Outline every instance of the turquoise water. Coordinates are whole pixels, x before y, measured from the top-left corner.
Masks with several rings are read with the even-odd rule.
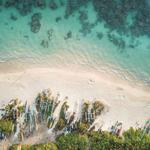
[[[21,63],[25,61],[29,62],[38,63],[44,62],[43,63],[51,64],[51,60],[57,64],[75,64],[84,66],[88,66],[94,69],[99,70],[105,69],[105,67],[111,71],[114,72],[131,75],[132,77],[137,79],[148,85],[150,84],[150,39],[147,35],[135,36],[134,37],[129,34],[119,33],[115,30],[111,30],[105,26],[105,20],[97,21],[97,15],[94,9],[92,2],[89,2],[85,5],[74,11],[68,18],[64,18],[66,7],[66,1],[64,1],[64,5],[61,6],[60,0],[58,0],[56,4],[57,4],[57,9],[53,10],[48,7],[48,6],[42,9],[38,8],[32,8],[32,11],[23,16],[13,7],[6,8],[0,5],[0,63],[4,64],[10,61],[16,60]],[[41,13],[42,18],[40,20],[41,26],[39,32],[35,33],[31,32],[30,22],[31,24],[31,18],[34,13]],[[85,12],[87,15],[86,24],[82,29],[82,24],[79,18],[81,12]],[[114,36],[122,42],[120,46],[116,45],[110,40],[113,34]],[[134,16],[134,11],[128,15],[127,20],[129,24],[132,24],[132,16]],[[50,38],[48,33],[52,31],[52,35]],[[17,17],[17,19],[11,18],[11,16]],[[108,34],[112,35],[109,38]]]

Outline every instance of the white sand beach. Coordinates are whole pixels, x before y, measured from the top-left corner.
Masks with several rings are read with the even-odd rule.
[[[26,69],[22,71],[10,72],[0,73],[0,102],[1,106],[6,103],[13,98],[18,98],[24,101],[28,100],[28,103],[32,103],[38,93],[44,89],[50,88],[54,93],[59,92],[63,100],[64,96],[69,96],[69,104],[72,110],[77,112],[79,107],[83,100],[83,99],[88,100],[98,99],[102,101],[108,105],[108,112],[105,112],[101,117],[97,119],[97,124],[103,124],[103,129],[107,129],[118,120],[123,123],[123,128],[126,129],[132,126],[136,127],[139,123],[141,127],[145,121],[150,118],[150,94],[149,89],[141,88],[143,87],[138,87],[132,83],[131,85],[127,82],[111,76],[110,74],[92,72],[84,70],[72,68],[73,69],[68,69],[64,68],[34,68]]]

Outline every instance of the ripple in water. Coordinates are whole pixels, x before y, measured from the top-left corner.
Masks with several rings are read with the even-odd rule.
[[[149,40],[150,32],[150,21],[149,17],[150,11],[150,6],[147,0],[127,1],[129,0],[121,1],[111,1],[100,0],[92,0],[80,1],[76,0],[72,1],[68,0],[62,1],[41,1],[41,4],[34,1],[30,4],[22,2],[12,3],[10,0],[0,5],[0,17],[2,21],[0,23],[0,62],[3,63],[10,61],[17,60],[18,62],[41,63],[49,65],[53,63],[57,65],[65,64],[66,66],[72,64],[90,67],[98,71],[102,70],[110,71],[127,80],[129,75],[134,79],[142,80],[145,84],[149,85],[150,83],[150,39]]]

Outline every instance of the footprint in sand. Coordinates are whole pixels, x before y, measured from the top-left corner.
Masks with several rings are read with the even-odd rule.
[[[116,89],[120,91],[121,91],[125,90],[121,87],[117,87]]]
[[[95,80],[93,79],[89,79],[88,81],[88,85],[89,83],[90,85],[95,83]]]

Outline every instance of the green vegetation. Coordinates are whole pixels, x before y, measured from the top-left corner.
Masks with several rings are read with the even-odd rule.
[[[3,110],[4,113],[2,117],[3,120],[10,120],[14,121],[21,116],[21,113],[22,115],[25,111],[25,105],[23,105],[20,103],[22,102],[17,99],[15,99],[11,100],[3,109],[0,110]]]
[[[62,130],[65,126],[65,121],[63,119],[59,119],[55,127],[56,132],[58,130]]]
[[[93,132],[87,133],[83,135],[77,133],[73,133],[65,135],[62,135],[56,139],[56,142],[60,150],[82,150],[91,148],[93,150],[150,150],[150,135],[146,134],[144,135],[142,130],[140,129],[136,129],[130,128],[130,129],[125,132],[124,131],[123,137],[119,137],[110,133],[110,132],[105,131],[101,132]]]
[[[96,116],[100,115],[101,113],[104,109],[105,108],[104,104],[99,101],[95,101],[93,104],[93,108]]]
[[[56,140],[56,144],[57,144],[59,150],[88,150],[88,139],[87,135],[81,135],[77,133],[69,133],[71,134],[63,135],[59,136]]]
[[[18,144],[13,145],[8,149],[10,150],[19,150],[17,149],[22,150],[58,150],[57,146],[53,143],[48,143],[46,144],[31,145],[16,145]]]
[[[2,116],[0,120],[0,140],[5,139],[6,136],[8,139],[15,133],[18,123],[18,119],[23,119],[20,117],[25,116],[25,124],[20,128],[20,132],[18,134],[18,141],[23,141],[19,139],[25,139],[29,136],[23,136],[31,133],[32,136],[35,129],[35,125],[39,124],[43,122],[47,122],[47,127],[52,129],[56,136],[60,133],[63,133],[55,138],[55,143],[50,142],[50,143],[39,144],[35,145],[27,145],[15,144],[8,149],[13,150],[72,150],[150,150],[150,120],[147,121],[143,129],[135,129],[131,128],[123,133],[124,134],[120,137],[122,129],[122,123],[117,122],[112,128],[112,132],[104,131],[92,131],[96,128],[93,125],[93,123],[97,117],[101,114],[105,107],[105,105],[99,101],[94,101],[93,103],[87,102],[83,103],[81,117],[79,120],[74,120],[75,112],[72,113],[69,119],[67,117],[67,113],[69,106],[66,101],[62,104],[61,109],[59,113],[59,118],[54,128],[52,128],[55,122],[55,118],[53,118],[53,113],[55,109],[59,104],[58,98],[59,94],[55,99],[51,94],[50,91],[40,93],[36,99],[36,107],[38,114],[31,110],[30,106],[24,105],[17,99],[10,101],[5,107],[1,109],[2,113]],[[25,108],[29,108],[26,113]],[[26,131],[27,128],[32,130]]]
[[[35,150],[58,150],[57,146],[53,143],[50,143],[46,144],[42,144],[36,145],[32,148]]]
[[[12,145],[9,149],[10,150],[19,150],[17,149],[24,150],[34,150],[34,146],[29,145],[25,145],[16,144]]]
[[[150,148],[150,135],[146,134],[144,135],[142,130],[140,129],[135,129],[131,128],[125,132],[124,133],[122,137],[117,137],[117,136],[105,131],[106,132],[97,133],[99,132],[93,132],[89,134],[89,141],[92,148],[92,150],[105,150],[109,149],[114,150],[149,150]]]
[[[123,150],[123,143],[122,139],[119,138],[115,136],[110,134],[107,132],[103,132],[100,134],[97,132],[92,132],[90,135],[89,139],[91,147],[92,147],[92,150],[109,150],[107,149],[116,150]]]
[[[55,131],[62,130],[67,124],[67,120],[65,118],[65,114],[67,110],[69,107],[67,104],[67,102],[64,102],[61,108],[60,112],[59,119],[55,127]]]
[[[12,133],[12,129],[13,125],[12,121],[8,120],[0,120],[0,131],[7,135],[10,135]]]
[[[21,145],[21,150],[90,150],[88,149],[95,150],[150,150],[150,134],[143,134],[143,130],[130,128],[130,129],[125,132],[124,132],[122,137],[119,137],[107,131],[97,132],[99,131],[87,132],[84,134],[79,133],[81,132],[77,132],[66,134],[67,135],[63,134],[61,135],[56,138],[56,144],[52,143],[35,145]],[[17,150],[17,147],[20,145],[14,145],[10,147],[10,150]]]
[[[78,127],[79,133],[83,134],[86,133],[89,127],[89,124],[85,123],[80,123]]]
[[[64,121],[65,119],[65,114],[66,110],[70,107],[67,105],[67,102],[64,102],[61,108],[60,115],[60,119],[61,117]]]
[[[25,106],[24,105],[22,106],[17,107],[19,112],[19,114],[21,114],[25,112]]]
[[[123,140],[122,139],[117,137],[118,136],[113,135],[108,132],[103,132],[99,133],[97,132],[93,132],[89,134],[89,141],[92,148],[92,150],[111,150],[109,149],[114,150],[124,150]]]
[[[142,129],[138,129],[136,130],[132,128],[131,127],[128,131],[124,132],[123,136],[124,138],[125,144],[129,146],[128,147],[131,149],[133,147],[135,148],[133,149],[142,150],[150,150],[150,134],[143,134],[143,130]]]

